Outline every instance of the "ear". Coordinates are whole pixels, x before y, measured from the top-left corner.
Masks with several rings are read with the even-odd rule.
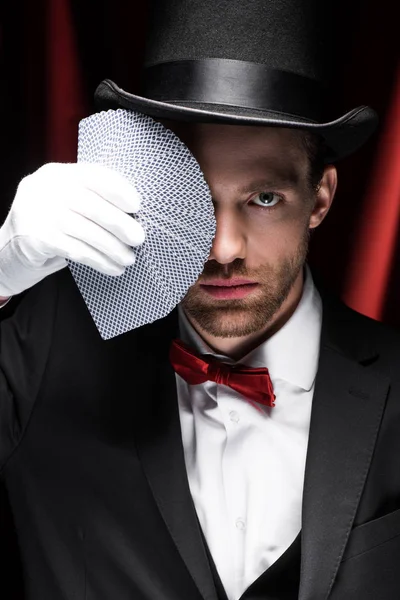
[[[327,214],[330,208],[336,191],[337,183],[337,172],[335,166],[329,165],[325,167],[323,175],[317,191],[314,207],[309,219],[309,228],[315,228],[319,226]]]

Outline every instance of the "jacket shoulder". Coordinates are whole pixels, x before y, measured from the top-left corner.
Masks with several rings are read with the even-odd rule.
[[[323,325],[323,336],[326,342],[356,357],[365,357],[366,364],[374,358],[379,360],[379,364],[385,371],[389,371],[398,377],[400,362],[400,330],[396,328],[362,314],[351,308],[336,297],[323,295],[324,314]]]

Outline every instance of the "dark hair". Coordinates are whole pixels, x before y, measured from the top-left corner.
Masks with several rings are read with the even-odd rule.
[[[308,130],[301,130],[301,142],[309,161],[309,181],[311,189],[317,190],[321,181],[326,163],[325,162],[327,151],[326,145],[322,137]]]

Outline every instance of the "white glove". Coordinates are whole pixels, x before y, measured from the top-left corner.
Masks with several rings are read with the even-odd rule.
[[[121,275],[127,266],[134,263],[135,257],[132,248],[143,243],[145,236],[142,226],[127,213],[136,213],[140,205],[140,196],[133,186],[121,175],[103,166],[86,163],[69,164],[49,163],[21,181],[9,213],[0,231],[0,296],[5,297],[20,293],[34,285],[47,276],[65,267],[67,258],[89,266],[107,275]]]

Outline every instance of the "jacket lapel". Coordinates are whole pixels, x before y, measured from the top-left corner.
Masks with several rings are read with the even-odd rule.
[[[358,332],[355,325],[358,321],[348,309],[339,304],[332,306],[328,301],[324,306],[324,317],[319,368],[313,401],[304,486],[302,536],[302,561],[299,600],[325,600],[329,596],[347,541],[362,493],[375,445],[386,400],[389,382],[386,377],[373,369],[378,357],[377,351],[364,341],[366,334],[362,324]]]
[[[137,370],[144,400],[141,410],[141,416],[137,424],[136,438],[138,454],[156,502],[171,536],[185,564],[204,599],[209,600],[217,600],[211,571],[202,539],[201,532],[188,484],[182,442],[177,398],[175,374],[170,364],[168,356],[170,343],[173,338],[178,336],[178,323],[177,314],[175,310],[167,318],[145,327],[140,331]]]
[[[367,476],[385,404],[389,383],[388,379],[373,368],[380,355],[366,340],[363,323],[358,332],[357,319],[341,304],[332,305],[324,299],[324,316],[319,367],[314,396],[307,456],[303,498],[302,555],[299,600],[326,600],[329,596],[348,538]],[[160,512],[183,560],[204,600],[218,600],[187,479],[181,436],[176,389],[175,375],[168,358],[170,341],[178,335],[177,313],[173,311],[168,317],[139,330],[139,348],[135,372],[137,385],[146,401],[141,404],[141,417],[137,421],[136,439],[139,457]]]

